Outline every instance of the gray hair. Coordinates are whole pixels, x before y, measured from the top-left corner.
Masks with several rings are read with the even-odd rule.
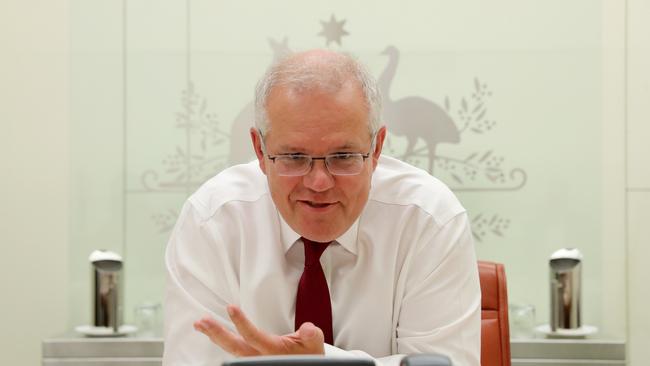
[[[333,93],[341,89],[345,83],[351,80],[357,82],[362,90],[368,111],[370,133],[374,134],[380,127],[381,113],[381,96],[376,81],[369,73],[362,64],[349,55],[328,51],[309,51],[305,53],[288,55],[271,65],[257,85],[255,100],[255,127],[263,134],[269,130],[269,122],[267,112],[267,100],[274,87],[281,86],[300,91],[311,90],[320,90]]]

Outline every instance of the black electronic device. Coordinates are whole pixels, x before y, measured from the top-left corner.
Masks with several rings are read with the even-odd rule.
[[[437,354],[415,354],[404,357],[401,362],[399,366],[452,366],[451,360],[447,357],[443,355]]]

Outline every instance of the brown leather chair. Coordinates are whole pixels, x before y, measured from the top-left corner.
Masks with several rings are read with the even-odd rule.
[[[508,307],[507,292],[505,270],[503,264],[484,261],[478,261],[480,284],[482,295],[482,307],[481,356],[481,366],[511,366],[511,361],[508,316]]]

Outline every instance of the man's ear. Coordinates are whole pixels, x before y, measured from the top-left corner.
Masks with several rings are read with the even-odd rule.
[[[373,161],[373,169],[376,167],[377,163],[382,151],[383,145],[386,135],[387,131],[385,126],[382,126],[377,132],[375,139],[375,147],[372,153]]]
[[[250,130],[250,135],[254,150],[256,155],[258,159],[259,165],[264,174],[266,174],[266,167],[263,149],[262,148],[261,134],[259,132],[256,128],[252,127]]]

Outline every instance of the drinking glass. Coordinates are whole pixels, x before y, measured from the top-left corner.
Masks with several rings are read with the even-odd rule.
[[[156,337],[161,336],[161,319],[160,321],[161,305],[158,303],[152,303],[148,302],[135,306],[135,322],[138,329],[138,336],[143,337]]]
[[[535,333],[534,329],[535,325],[535,306],[528,304],[509,304],[509,312],[510,334],[511,338],[535,338]]]

